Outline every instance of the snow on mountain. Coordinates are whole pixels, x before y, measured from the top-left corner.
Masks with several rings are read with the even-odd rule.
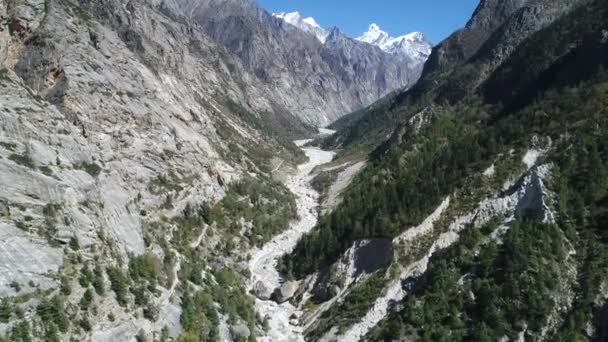
[[[381,46],[388,42],[391,38],[388,33],[382,31],[378,25],[374,23],[372,23],[369,28],[363,35],[355,39],[374,45]]]
[[[432,49],[432,45],[422,32],[415,32],[397,37],[392,37],[386,32],[381,29],[376,23],[370,25],[369,30],[355,40],[378,46],[384,51],[391,54],[404,56],[410,60],[413,64],[423,64],[428,58]],[[289,13],[282,12],[278,13],[273,13],[272,15],[304,31],[312,34],[316,36],[320,42],[325,43],[331,32],[318,24],[315,19],[311,17],[305,18],[298,12],[291,12]]]
[[[356,39],[379,47],[386,52],[394,54],[401,54],[410,58],[417,63],[424,63],[428,58],[432,49],[432,45],[422,32],[415,32],[397,37],[392,37],[386,32],[381,29],[377,24],[373,23],[370,26],[368,31]]]
[[[305,18],[302,17],[299,12],[293,12],[289,13],[282,12],[278,13],[273,13],[272,15],[277,18],[281,19],[290,24],[306,32],[308,32],[316,36],[318,40],[324,43],[329,35],[329,31],[323,28],[317,23],[315,19],[311,17]]]

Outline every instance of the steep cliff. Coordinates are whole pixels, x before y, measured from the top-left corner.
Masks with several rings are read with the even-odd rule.
[[[243,334],[257,325],[251,300],[246,293],[241,255],[281,231],[297,215],[293,195],[272,177],[282,166],[284,171],[306,158],[290,140],[314,131],[292,115],[274,109],[239,59],[214,42],[206,34],[154,1],[80,1],[13,0],[0,2],[0,236],[0,308],[0,334],[14,340],[52,340],[78,338],[95,341],[122,341],[193,334],[200,338],[231,339],[231,330]],[[269,110],[256,112],[253,107]]]

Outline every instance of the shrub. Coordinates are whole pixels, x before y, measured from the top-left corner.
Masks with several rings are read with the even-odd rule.
[[[99,165],[93,162],[91,163],[86,162],[82,162],[82,163],[75,165],[75,168],[82,170],[86,172],[95,178],[101,173],[102,169]]]
[[[27,167],[31,169],[35,169],[36,168],[32,159],[31,158],[27,153],[23,155],[12,153],[8,158],[18,164]]]

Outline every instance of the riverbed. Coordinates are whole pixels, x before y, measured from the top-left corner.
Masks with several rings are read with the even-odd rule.
[[[312,172],[315,167],[322,165],[331,161],[335,153],[330,151],[324,151],[315,147],[302,147],[310,140],[300,140],[295,143],[301,147],[309,159],[306,163],[299,165],[296,173],[287,177],[285,185],[296,197],[299,220],[292,222],[289,229],[274,238],[260,249],[253,250],[249,266],[251,271],[250,288],[257,282],[261,281],[270,289],[275,289],[285,281],[284,277],[277,271],[277,265],[279,258],[292,251],[302,236],[313,229],[318,219],[319,194],[311,187]],[[269,329],[266,336],[257,338],[258,341],[269,341],[303,342],[304,338],[301,327],[297,326],[297,321],[291,319],[292,315],[297,314],[297,309],[288,302],[280,304],[270,300],[266,301],[256,298],[256,310],[261,317],[268,317],[268,323]]]

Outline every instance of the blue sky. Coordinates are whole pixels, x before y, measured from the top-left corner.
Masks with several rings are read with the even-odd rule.
[[[338,26],[344,32],[355,38],[367,30],[368,26],[373,22],[393,36],[397,36],[414,31],[420,31],[425,33],[434,44],[438,43],[455,30],[463,26],[468,20],[480,0],[338,0],[257,0],[259,4],[270,12],[287,12],[298,11],[305,17],[313,16],[323,27]]]

